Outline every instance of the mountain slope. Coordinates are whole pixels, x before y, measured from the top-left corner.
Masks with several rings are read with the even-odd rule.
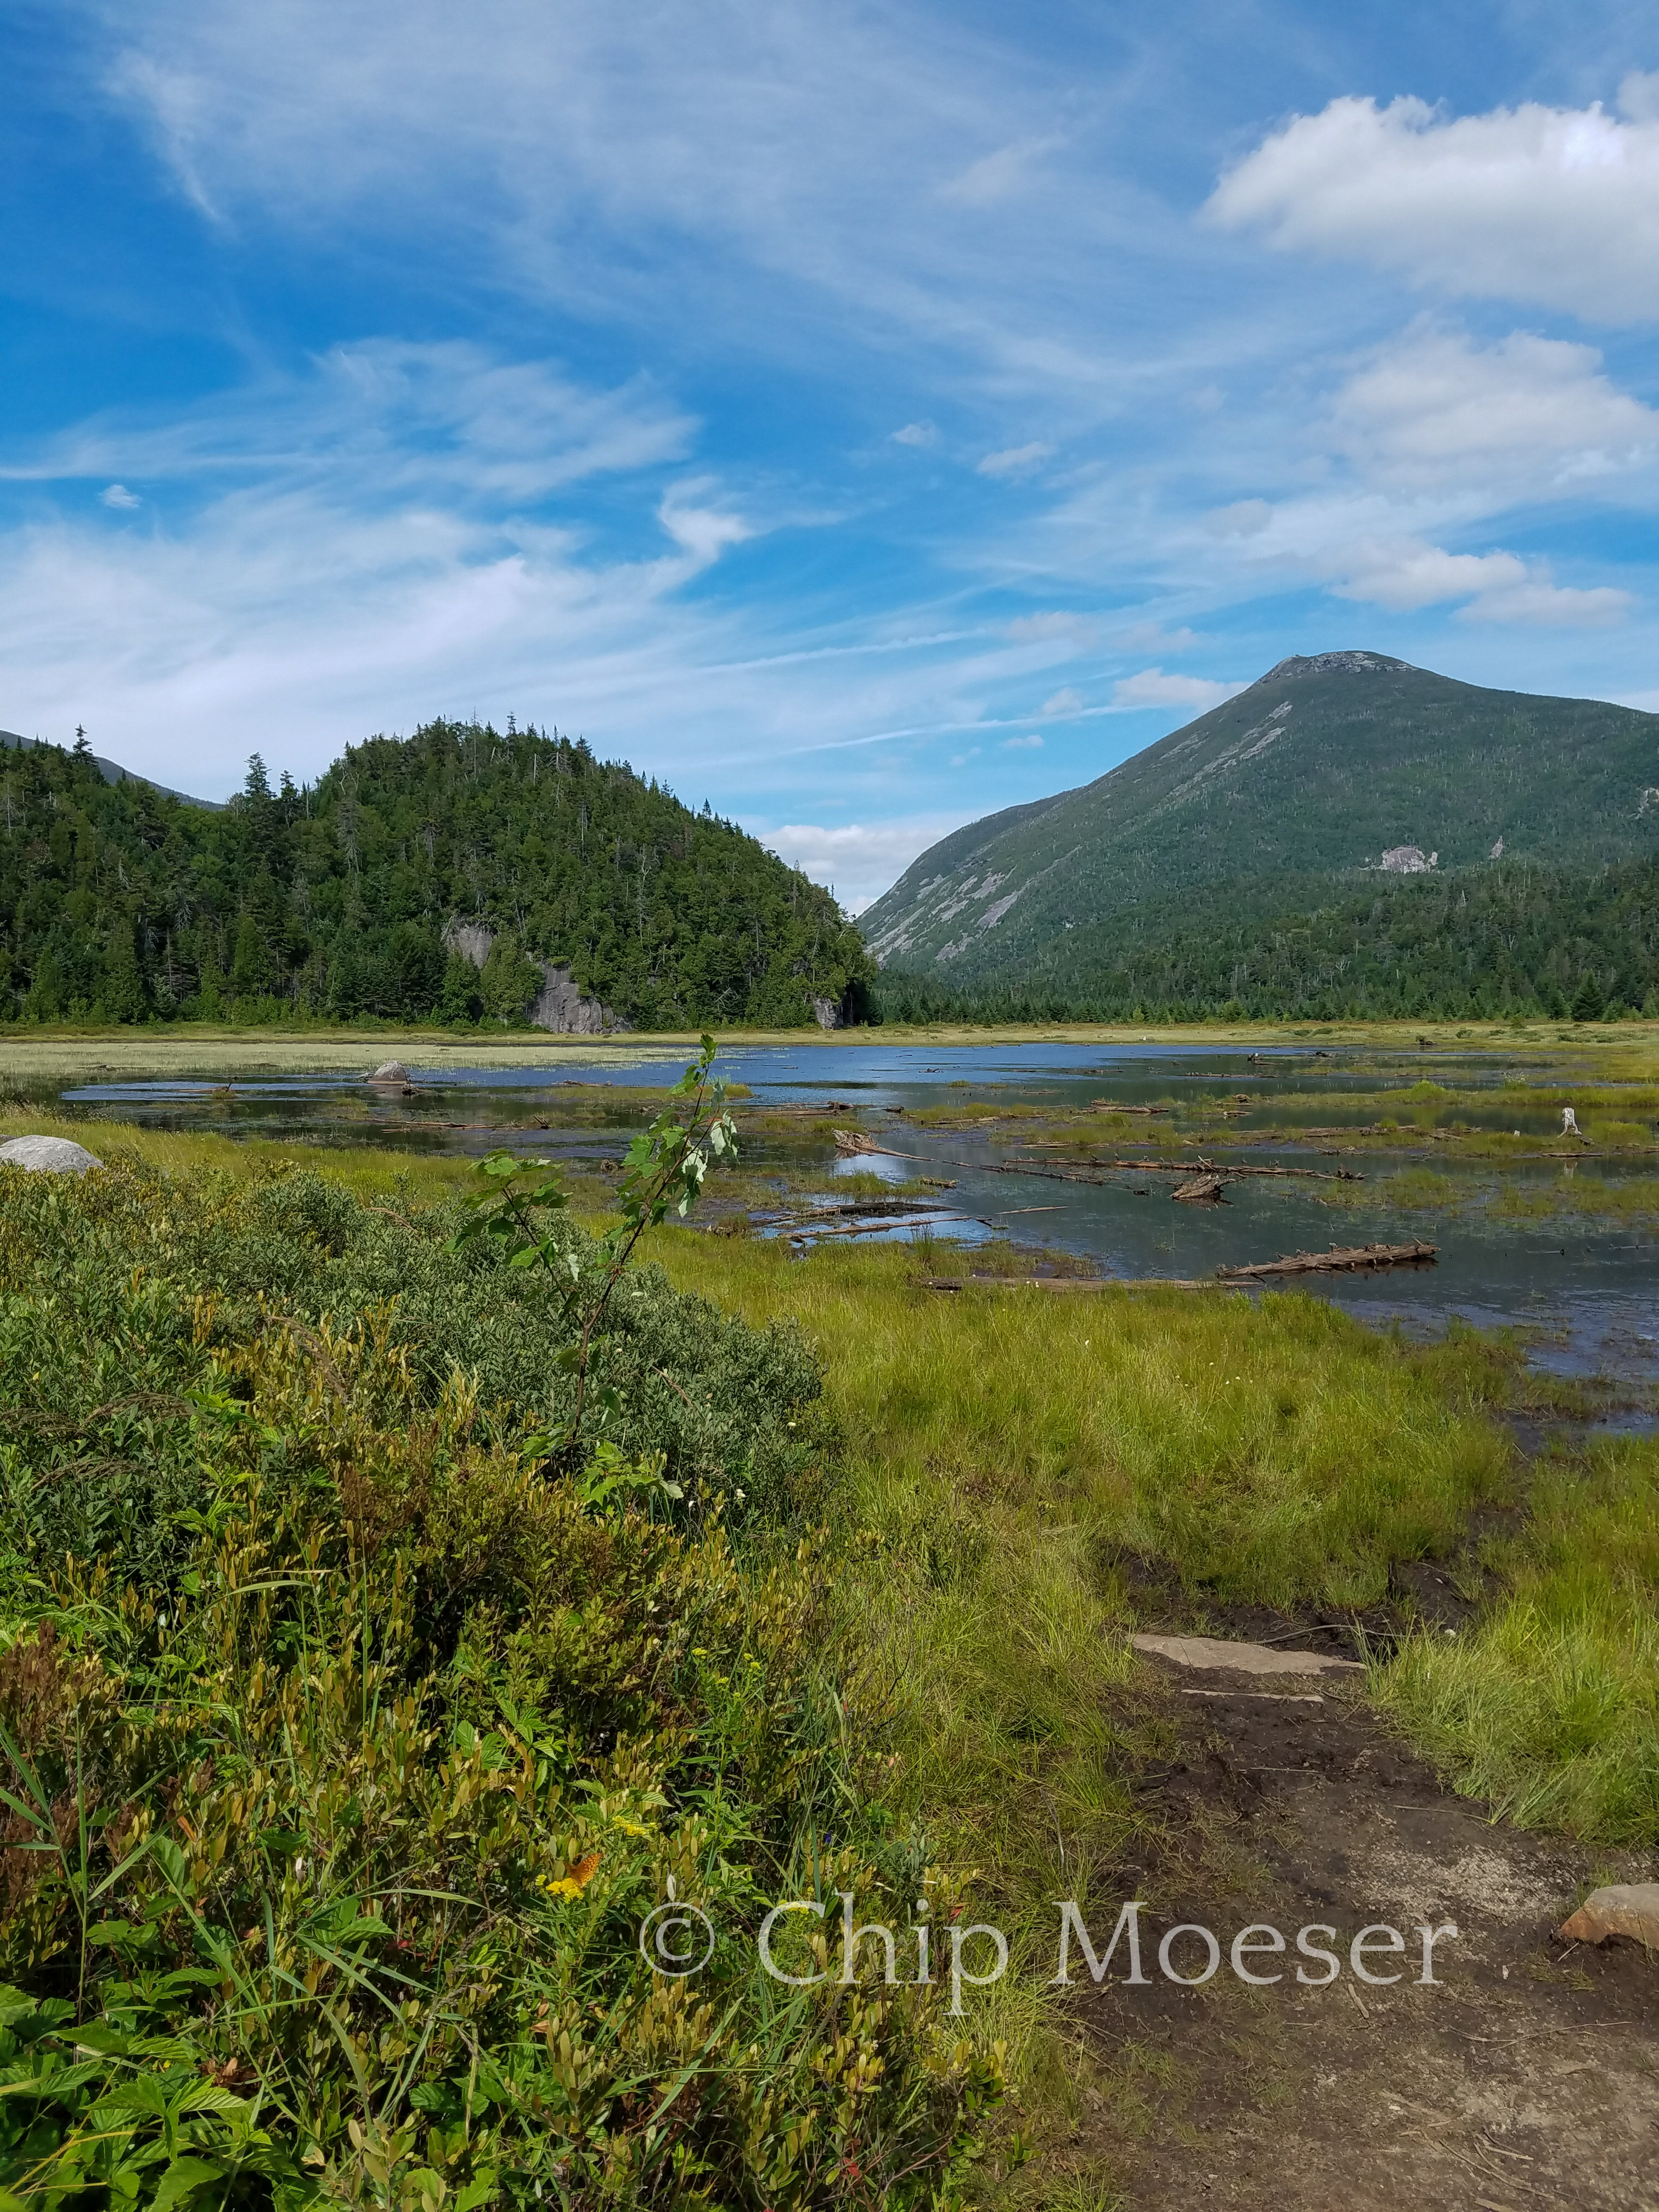
[[[1495,857],[1562,870],[1590,869],[1659,853],[1659,717],[1597,702],[1555,699],[1472,687],[1376,653],[1350,652],[1286,659],[1242,694],[1085,787],[970,824],[927,852],[860,920],[883,967],[932,974],[957,989],[996,985],[1084,989],[1120,969],[1131,947],[1212,917],[1226,922],[1317,906],[1393,880],[1382,859],[1415,866],[1409,848],[1443,871],[1488,866]]]
[[[90,760],[109,784],[128,781],[142,784],[186,805],[217,811],[221,803],[195,798],[155,782],[87,748],[82,740],[74,750],[77,756]],[[0,747],[9,747],[21,751],[33,750],[46,744],[46,741],[0,730]]]
[[[217,812],[193,807],[136,778],[110,784],[92,757],[42,745],[0,755],[0,1019],[338,1017],[524,1021],[553,1028],[672,1027],[740,1022],[789,1027],[854,1012],[874,963],[831,896],[731,824],[562,738],[440,721],[402,742],[380,737],[349,750],[313,787],[273,790],[256,758],[245,791]]]

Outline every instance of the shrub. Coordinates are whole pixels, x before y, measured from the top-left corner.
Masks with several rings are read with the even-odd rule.
[[[925,1846],[883,1808],[895,1686],[841,1615],[823,1540],[793,1527],[814,1455],[817,1376],[793,1334],[726,1321],[649,1269],[623,1277],[599,1355],[611,1394],[559,1465],[544,1455],[564,1310],[483,1238],[455,1248],[453,1211],[369,1207],[315,1176],[168,1183],[120,1164],[81,1179],[0,1176],[0,1367],[9,1410],[0,1528],[12,1569],[0,1611],[0,2188],[23,2203],[299,2206],[312,2198],[453,2212],[487,2203],[787,2207],[937,2203],[999,2072],[956,2035],[938,1985],[783,1987],[760,1971],[752,1929],[775,1898],[854,1893],[862,1916],[903,1925],[922,1887],[949,1909]],[[684,1980],[654,1973],[637,1940],[645,1914],[688,1900],[708,1912],[720,1939],[705,1972]],[[557,1229],[580,1273],[594,1262],[592,1240]],[[740,1541],[721,1501],[750,1485]]]

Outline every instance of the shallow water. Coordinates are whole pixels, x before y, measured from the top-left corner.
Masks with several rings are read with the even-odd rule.
[[[1647,1381],[1659,1372],[1659,1284],[1655,1238],[1645,1228],[1554,1214],[1541,1221],[1493,1218],[1480,1203],[1322,1205],[1319,1182],[1263,1178],[1232,1183],[1221,1206],[1174,1206],[1167,1173],[1091,1186],[998,1167],[1020,1139],[1018,1122],[981,1130],[917,1127],[917,1111],[969,1102],[1078,1107],[1103,1096],[1134,1103],[1208,1097],[1259,1100],[1278,1126],[1342,1126],[1370,1121],[1374,1094],[1435,1076],[1464,1093],[1551,1073],[1534,1054],[1481,1048],[1449,1057],[1276,1047],[1253,1053],[1234,1046],[1172,1048],[1151,1041],[1101,1048],[1066,1042],[938,1046],[827,1043],[723,1048],[720,1071],[764,1105],[845,1103],[892,1152],[836,1161],[804,1129],[799,1141],[758,1133],[744,1154],[748,1169],[822,1167],[825,1197],[849,1174],[954,1181],[930,1219],[879,1229],[884,1237],[930,1234],[971,1245],[994,1236],[1085,1256],[1115,1276],[1202,1279],[1219,1267],[1337,1244],[1428,1237],[1440,1247],[1438,1264],[1368,1276],[1302,1278],[1297,1283],[1378,1323],[1395,1317],[1413,1332],[1439,1329],[1454,1313],[1483,1326],[1520,1324],[1541,1332],[1534,1356],[1550,1369]],[[58,1095],[71,1112],[221,1133],[481,1153],[504,1141],[577,1161],[617,1158],[641,1113],[636,1094],[596,1123],[591,1090],[579,1117],[560,1097],[567,1085],[637,1091],[672,1084],[686,1062],[684,1048],[618,1049],[613,1042],[589,1060],[574,1047],[556,1065],[412,1066],[415,1097],[386,1097],[339,1073],[221,1082],[210,1077],[82,1085]],[[1559,1129],[1554,1089],[1458,1105],[1467,1125],[1544,1135]],[[1401,1150],[1352,1163],[1367,1180],[1425,1165],[1475,1200],[1483,1170],[1425,1153],[1403,1129]],[[1249,1159],[1334,1168],[1346,1162],[1252,1146]],[[1559,1169],[1505,1170],[1506,1182],[1553,1182]]]

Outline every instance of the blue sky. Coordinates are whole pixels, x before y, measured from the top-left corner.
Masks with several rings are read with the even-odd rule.
[[[1659,16],[1635,5],[1012,5],[443,0],[9,0],[0,12],[8,128],[0,151],[0,726],[66,742],[82,722],[98,750],[204,796],[234,788],[250,750],[303,778],[353,739],[447,713],[556,725],[741,821],[858,905],[955,823],[1087,780],[1294,652],[1365,645],[1477,682],[1658,704]]]

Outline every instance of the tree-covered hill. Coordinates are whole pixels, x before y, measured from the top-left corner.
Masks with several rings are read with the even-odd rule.
[[[185,803],[136,778],[110,783],[90,752],[40,746],[0,753],[0,1018],[384,1018],[522,1021],[560,969],[591,1018],[652,1029],[715,1023],[805,1025],[821,1011],[855,1018],[874,963],[830,895],[706,807],[700,815],[624,766],[598,762],[585,744],[513,727],[433,722],[405,741],[379,738],[349,750],[313,787],[271,786],[256,757],[244,791],[218,811]]]
[[[884,966],[931,975],[947,991],[1048,993],[1073,999],[1111,992],[1125,966],[1190,930],[1228,932],[1296,911],[1370,905],[1377,887],[1396,881],[1383,857],[1466,873],[1516,860],[1562,877],[1659,854],[1659,717],[1601,702],[1550,698],[1470,686],[1375,653],[1346,652],[1285,659],[1245,691],[1086,786],[969,824],[921,856],[860,921]]]
[[[1141,1019],[1471,1018],[1541,1014],[1590,1020],[1616,1012],[1659,1012],[1659,861],[1646,860],[1594,872],[1549,871],[1504,861],[1469,873],[1374,879],[1371,887],[1321,904],[1220,908],[1125,933],[1115,954],[1091,968],[981,983],[957,983],[934,973],[884,970],[877,989],[878,1006],[887,1020]]]

